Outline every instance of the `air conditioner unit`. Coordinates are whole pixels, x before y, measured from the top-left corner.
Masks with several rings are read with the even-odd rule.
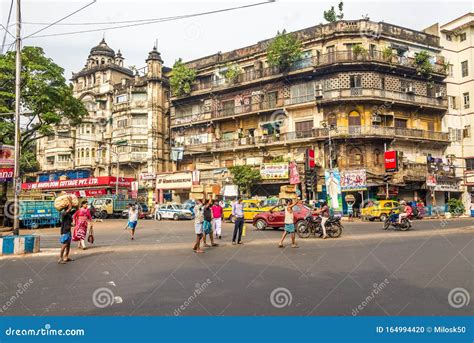
[[[372,122],[375,123],[380,123],[382,120],[381,116],[375,115],[376,116],[372,116]]]
[[[323,96],[323,88],[321,84],[316,84],[315,87],[315,94],[316,98],[322,98]]]
[[[409,85],[406,89],[406,91],[405,89],[406,93],[414,93],[414,89],[413,85]]]
[[[442,98],[443,96],[442,92],[436,92],[435,95],[436,98]]]

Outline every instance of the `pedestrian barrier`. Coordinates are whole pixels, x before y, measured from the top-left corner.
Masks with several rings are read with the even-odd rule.
[[[0,238],[0,255],[15,255],[29,253],[35,253],[40,251],[40,236],[32,235],[23,235],[19,236],[9,236]]]

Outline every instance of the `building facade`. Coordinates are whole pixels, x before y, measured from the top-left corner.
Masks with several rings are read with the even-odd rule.
[[[141,189],[150,198],[154,195],[154,174],[168,170],[169,152],[168,132],[169,128],[168,103],[168,82],[163,76],[163,62],[159,53],[155,48],[150,52],[146,61],[146,67],[139,71],[124,67],[124,59],[120,51],[116,53],[102,40],[99,45],[92,48],[83,69],[72,76],[74,95],[82,101],[88,110],[88,115],[80,126],[72,127],[66,122],[58,126],[56,134],[40,140],[37,146],[38,158],[42,171],[38,181],[53,181],[58,178],[79,178],[113,176],[142,180]]]
[[[266,50],[270,40],[265,40],[251,46],[213,55],[187,62],[187,66],[197,71],[197,79],[188,95],[171,97],[171,149],[178,152],[172,166],[174,171],[199,171],[199,182],[204,185],[217,183],[224,187],[232,183],[232,177],[227,168],[237,165],[252,165],[256,168],[266,168],[274,162],[296,161],[301,178],[301,192],[310,196],[325,196],[324,169],[337,168],[342,171],[365,169],[367,191],[353,193],[359,203],[368,198],[384,195],[384,150],[398,150],[398,171],[391,175],[390,195],[411,200],[422,199],[429,203],[444,204],[445,193],[439,192],[433,198],[426,186],[427,156],[443,156],[449,144],[449,134],[442,131],[442,121],[447,109],[445,76],[446,72],[438,36],[381,22],[377,23],[366,20],[354,20],[315,26],[294,33],[303,44],[302,58],[283,71],[268,64]],[[309,192],[305,187],[304,163],[306,149],[314,149],[318,176],[317,186]],[[265,179],[252,189],[253,195],[278,195],[280,186],[289,182],[288,178],[277,177]],[[428,76],[421,71],[417,55],[423,52],[429,55],[431,68]],[[241,70],[237,77],[225,79],[227,68]]]
[[[474,106],[469,103],[474,94],[474,13],[469,13],[442,25],[436,23],[424,31],[438,35],[443,48],[442,53],[449,65],[448,74],[446,79],[448,104],[448,110],[442,122],[443,128],[450,133],[451,143],[445,154],[455,161],[456,171],[456,176],[461,179],[460,196],[464,203],[466,212],[470,212],[474,198],[474,139],[472,129],[474,125]],[[459,198],[459,194],[455,193],[451,195]]]

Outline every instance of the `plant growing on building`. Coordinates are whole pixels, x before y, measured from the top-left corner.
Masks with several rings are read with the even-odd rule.
[[[448,210],[451,214],[455,216],[459,216],[463,214],[464,212],[464,205],[462,201],[458,199],[452,198],[448,200]]]
[[[242,74],[242,70],[238,64],[234,63],[227,65],[225,71],[221,72],[221,74],[225,79],[227,83],[233,83],[237,81],[239,76]]]
[[[332,7],[328,10],[326,12],[325,10],[323,15],[325,20],[330,23],[335,22],[339,20],[342,20],[344,16],[343,11],[343,1],[340,1],[338,5],[338,8],[339,12],[337,15],[334,6],[330,6]]]
[[[230,171],[233,177],[234,184],[235,184],[239,187],[240,193],[245,195],[250,196],[251,187],[258,182],[261,181],[260,171],[252,166],[248,165],[242,165],[240,166],[235,166],[230,168]]]
[[[431,56],[425,51],[421,51],[415,55],[415,58],[414,63],[418,74],[419,74],[429,79],[431,79],[433,70],[433,66],[431,62]]]
[[[178,59],[174,64],[172,70],[170,80],[170,85],[172,93],[176,96],[180,96],[188,94],[191,92],[191,87],[196,78],[196,71],[186,66],[182,61],[182,59]]]
[[[282,71],[288,70],[293,63],[301,58],[302,54],[302,44],[295,34],[290,33],[286,33],[286,29],[281,32],[282,33],[278,32],[276,36],[269,44],[267,48],[267,59],[270,66],[277,67]]]
[[[368,51],[366,50],[368,49],[364,48],[361,44],[357,44],[352,47],[352,51],[355,57],[362,56],[366,55]]]
[[[384,59],[390,62],[392,61],[393,53],[393,49],[390,47],[386,47],[382,50],[382,54],[383,58]]]
[[[21,98],[22,124],[20,143],[22,158],[22,172],[29,171],[36,168],[34,152],[34,145],[37,140],[52,134],[56,126],[62,122],[66,122],[72,126],[77,126],[88,113],[82,102],[74,97],[72,89],[67,83],[63,75],[64,69],[57,65],[50,58],[46,57],[42,48],[38,47],[24,47],[21,53],[22,62],[21,79]],[[0,118],[0,141],[5,144],[13,144],[14,140],[15,81],[15,52],[10,52],[0,56],[0,113],[4,113]]]

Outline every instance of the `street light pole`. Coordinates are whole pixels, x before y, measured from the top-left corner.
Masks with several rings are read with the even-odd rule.
[[[119,155],[117,151],[115,152],[117,161],[116,164],[116,193],[116,198],[118,199],[119,181]],[[117,150],[119,149],[117,148],[116,148]]]
[[[21,191],[20,168],[20,102],[21,95],[20,93],[21,79],[21,19],[20,5],[21,0],[17,0],[16,13],[16,54],[15,87],[15,128],[14,147],[15,151],[14,172],[14,210],[13,231],[14,235],[19,235],[19,196]]]

